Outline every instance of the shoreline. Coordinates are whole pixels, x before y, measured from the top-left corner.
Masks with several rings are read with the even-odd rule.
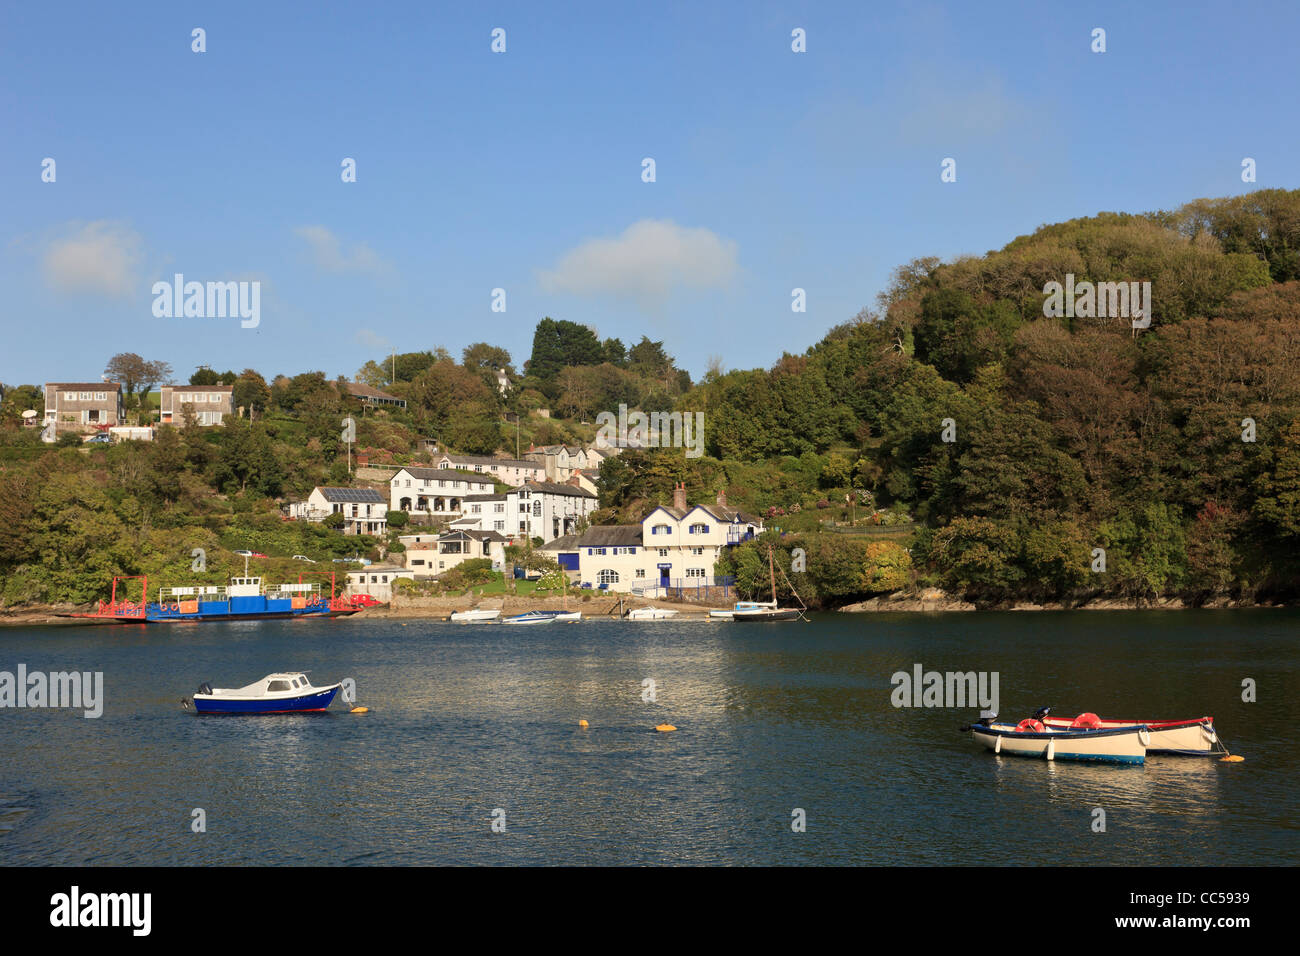
[[[1078,603],[1017,601],[1002,605],[984,607],[932,591],[918,595],[899,592],[833,608],[814,609],[812,613],[858,614],[885,613],[970,613],[1078,611],[1153,611],[1285,609],[1295,604],[1246,602],[1221,599],[1194,605],[1177,598],[1150,601],[1104,598]],[[349,617],[355,620],[370,619],[447,620],[452,612],[472,608],[501,609],[503,617],[535,610],[558,610],[581,611],[587,619],[620,619],[618,598],[608,595],[587,601],[572,598],[566,603],[559,597],[538,598],[496,594],[485,598],[413,596],[398,595],[391,604],[364,609]],[[88,626],[119,626],[117,622],[59,616],[93,611],[95,606],[64,604],[0,608],[0,627],[37,626],[83,627]],[[623,596],[623,609],[652,606],[675,610],[682,616],[677,620],[707,619],[708,611],[722,605],[654,600]]]

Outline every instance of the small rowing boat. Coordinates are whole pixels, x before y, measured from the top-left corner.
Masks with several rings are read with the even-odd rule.
[[[978,722],[962,729],[969,729],[974,739],[997,754],[1043,758],[1050,760],[1088,761],[1143,765],[1152,736],[1144,725],[1127,725],[1104,729],[1049,728],[1043,721],[1047,707],[1032,716],[1015,724],[994,722],[995,718],[983,718]]]
[[[1149,755],[1209,756],[1226,754],[1228,749],[1220,742],[1214,727],[1213,718],[1209,716],[1185,720],[1126,720],[1102,719],[1093,713],[1084,713],[1073,719],[1044,716],[1043,723],[1050,730],[1084,729],[1113,729],[1138,725],[1146,726],[1150,734]]]
[[[337,683],[321,687],[312,686],[305,673],[300,672],[273,673],[254,683],[236,689],[214,688],[206,682],[201,685],[191,701],[197,714],[274,714],[320,712],[328,708],[341,685]]]

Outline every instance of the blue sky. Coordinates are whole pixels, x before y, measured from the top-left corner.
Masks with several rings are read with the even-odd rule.
[[[388,353],[487,341],[507,348],[521,367],[542,316],[580,321],[630,344],[648,333],[697,377],[714,355],[728,368],[770,366],[783,351],[800,352],[874,300],[894,267],[920,255],[982,254],[1046,223],[1108,210],[1138,212],[1260,188],[1300,186],[1294,49],[1300,16],[1297,4],[1125,3],[344,4],[337,3],[8,4],[0,15],[0,382],[97,379],[110,355],[125,350],[170,362],[182,381],[198,366],[347,375]],[[151,286],[179,272],[191,281],[261,281],[261,323],[252,330],[229,318],[155,318]],[[1258,161],[1258,183],[1240,181],[1242,158]],[[807,313],[790,312],[792,288],[807,290]],[[943,158],[957,160],[957,182],[939,181]],[[357,183],[340,181],[344,157],[357,160]],[[807,53],[791,52],[793,28],[807,30]],[[206,30],[206,53],[191,52],[193,27]],[[1106,53],[1091,52],[1093,28],[1106,29]],[[506,30],[506,53],[489,49],[495,27]],[[642,182],[642,158],[656,160],[656,182]],[[492,312],[492,289],[506,289],[506,312]],[[55,159],[56,182],[41,182],[44,158]]]

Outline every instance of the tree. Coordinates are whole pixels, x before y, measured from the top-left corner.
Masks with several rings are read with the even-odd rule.
[[[246,369],[235,379],[232,395],[234,406],[240,410],[247,409],[251,420],[264,411],[271,398],[271,391],[262,376],[253,369]]]
[[[143,395],[152,389],[154,385],[170,379],[172,372],[171,364],[161,361],[148,361],[135,353],[119,353],[111,358],[105,368],[105,374],[112,380],[122,384],[128,400],[137,395]]]

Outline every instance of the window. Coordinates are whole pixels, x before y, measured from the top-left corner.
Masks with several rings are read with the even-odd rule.
[[[652,534],[662,534],[666,535],[671,533],[671,527],[665,524],[652,526]]]
[[[705,577],[705,569],[701,568],[688,568],[686,571],[686,578],[701,578]]]
[[[77,392],[63,392],[63,397],[65,401],[77,401]]]
[[[470,509],[472,514],[481,514],[481,506],[478,504],[472,504]]]
[[[669,549],[665,548],[659,548],[658,551],[659,557],[668,557]]]
[[[694,534],[705,534],[709,532],[709,526],[702,523],[698,523],[696,524],[692,524],[689,529],[689,533]]]
[[[533,512],[534,516],[541,516],[542,503],[539,499],[533,502]]]
[[[80,400],[85,401],[92,400],[92,392],[80,392]]]
[[[208,395],[208,399],[209,403],[218,403],[220,400],[220,395],[218,394],[212,393]]]
[[[269,682],[267,692],[288,691],[292,689],[288,681],[286,680],[275,680]]]
[[[635,570],[635,578],[644,578],[646,575],[644,568],[639,568]]]
[[[505,503],[498,503],[494,505],[494,513],[505,513]]]
[[[107,401],[107,392],[97,392],[95,396],[95,401]]]
[[[703,547],[692,547],[691,550],[691,554],[698,556],[703,555],[704,550]]]
[[[618,583],[619,579],[619,575],[614,571],[610,569],[602,569],[598,574],[597,579],[599,584],[611,584]]]
[[[499,531],[503,531],[505,525],[504,521],[494,521],[494,530]]]

